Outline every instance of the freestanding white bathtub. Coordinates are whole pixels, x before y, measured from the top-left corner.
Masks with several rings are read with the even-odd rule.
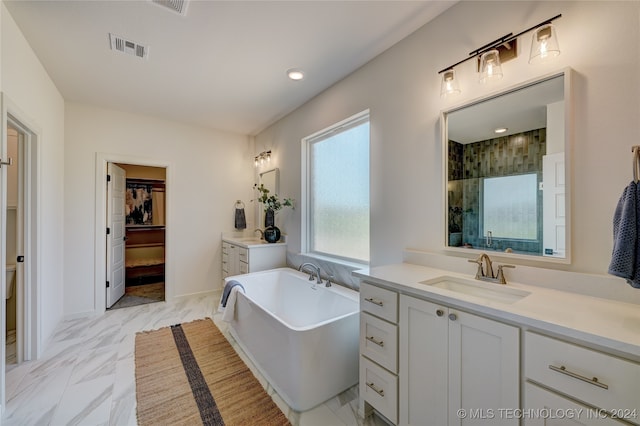
[[[314,286],[315,281],[308,281],[309,275],[289,268],[281,268],[226,278],[225,282],[233,279],[241,283],[247,292],[238,291],[234,319],[230,324],[231,334],[286,403],[296,411],[305,411],[322,403],[358,383],[359,317],[359,302],[358,293],[337,285],[327,288],[324,284]]]

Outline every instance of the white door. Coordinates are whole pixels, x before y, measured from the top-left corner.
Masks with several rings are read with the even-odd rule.
[[[565,171],[564,152],[552,154],[543,156],[543,255],[555,257],[565,257],[566,249],[565,228],[566,230],[565,195]]]
[[[108,163],[107,168],[108,179],[107,182],[107,246],[106,251],[107,255],[106,266],[106,307],[109,308],[121,298],[125,292],[125,217],[124,213],[125,197],[125,170],[112,163]]]

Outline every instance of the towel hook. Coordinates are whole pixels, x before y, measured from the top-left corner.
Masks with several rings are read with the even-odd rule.
[[[637,145],[632,147],[633,157],[633,161],[632,165],[633,171],[633,179],[634,183],[638,183],[638,177],[640,174],[640,146]]]
[[[240,200],[237,200],[235,206],[236,209],[243,209],[245,208],[245,204]]]

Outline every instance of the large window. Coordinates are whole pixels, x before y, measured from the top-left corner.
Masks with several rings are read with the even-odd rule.
[[[538,238],[537,174],[524,174],[483,179],[483,205],[482,203],[484,235],[491,231],[492,237],[513,239],[534,240]]]
[[[303,168],[303,177],[306,181],[306,188],[304,225],[306,241],[306,252],[360,262],[369,262],[369,115],[366,111],[307,138],[303,139],[303,150],[306,156],[306,168]]]

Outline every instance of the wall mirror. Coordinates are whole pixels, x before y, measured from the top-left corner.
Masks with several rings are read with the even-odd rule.
[[[447,250],[493,252],[515,257],[529,257],[565,263],[570,262],[569,205],[568,146],[570,137],[566,119],[569,115],[569,71],[564,71],[489,97],[443,112],[442,118],[445,183],[445,246]]]
[[[269,194],[279,194],[279,168],[275,168],[259,173],[259,184],[263,184],[265,188],[269,189]],[[259,225],[261,226],[264,222],[264,210],[262,204],[257,204],[259,205],[258,210]]]

